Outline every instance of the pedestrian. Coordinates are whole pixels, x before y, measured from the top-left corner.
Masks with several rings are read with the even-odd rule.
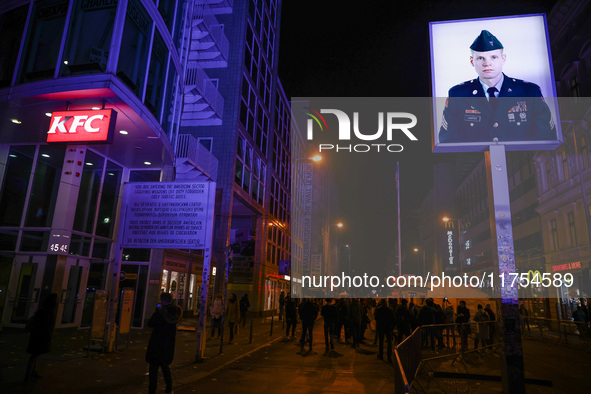
[[[376,328],[378,335],[378,359],[384,360],[383,359],[384,336],[386,338],[387,344],[387,359],[390,364],[392,361],[392,353],[393,331],[395,319],[394,312],[388,307],[385,299],[381,299],[374,313],[376,324]]]
[[[580,339],[584,339],[586,329],[585,328],[587,320],[587,317],[585,313],[580,305],[579,304],[573,314],[573,320],[576,324]]]
[[[234,334],[234,330],[235,326],[239,319],[239,308],[237,295],[234,293],[232,293],[226,305],[225,312],[225,318],[228,322],[230,335],[228,344],[233,344]]]
[[[349,319],[350,327],[352,338],[352,348],[358,348],[361,342],[361,337],[362,313],[362,308],[357,298],[353,298],[349,306]]]
[[[458,326],[458,330],[460,334],[461,342],[461,347],[462,351],[467,350],[468,346],[468,337],[471,332],[470,323],[470,310],[466,306],[466,302],[463,300],[461,300],[457,308],[456,313],[456,323]]]
[[[447,346],[450,347],[453,345],[454,349],[456,345],[455,331],[454,326],[454,312],[453,307],[449,301],[445,297],[444,302],[445,326]],[[450,335],[452,340],[450,344]]]
[[[149,341],[146,353],[146,361],[149,365],[149,394],[156,394],[158,369],[162,369],[162,371],[166,385],[165,393],[172,393],[172,379],[170,367],[174,357],[176,333],[176,325],[182,317],[183,313],[182,309],[174,302],[171,293],[162,293],[160,296],[160,306],[157,306],[154,312],[148,322],[148,327],[153,328]]]
[[[294,301],[289,294],[286,297],[285,309],[286,329],[286,338],[289,338],[290,327],[291,329],[291,338],[293,339],[295,336],[295,331],[297,323],[297,311],[296,306]]]
[[[488,314],[484,310],[481,304],[478,304],[477,311],[474,316],[474,322],[476,322],[476,332],[474,342],[474,348],[477,349],[480,341],[484,347],[488,341],[488,332],[489,334],[488,326],[489,328],[488,321]]]
[[[213,339],[216,327],[218,331],[218,339],[221,335],[221,321],[223,310],[223,305],[222,294],[220,291],[213,302],[210,312],[212,317],[211,330],[211,334],[210,339]]]
[[[338,314],[338,319],[335,332],[337,341],[345,343],[348,343],[351,334],[350,331],[349,317],[348,300],[344,299],[339,299],[337,304]],[[341,341],[341,332],[344,328],[344,337]]]
[[[488,314],[489,328],[489,332],[488,345],[492,345],[494,341],[496,318],[495,314],[492,309],[490,304],[486,304],[484,311]]]
[[[245,293],[242,298],[241,298],[239,303],[240,311],[240,320],[242,323],[243,328],[246,324],[246,320],[248,311],[250,304],[247,293]]]
[[[279,297],[279,321],[282,321],[283,319],[284,310],[285,304],[285,294],[283,290],[282,290]]]
[[[522,334],[525,330],[525,326],[527,326],[528,332],[531,335],[531,331],[529,323],[529,313],[527,309],[524,304],[520,304],[519,310],[520,314],[521,322],[521,328]]]
[[[307,299],[302,303],[300,313],[300,318],[302,322],[302,335],[300,341],[301,348],[301,352],[303,352],[306,340],[306,336],[308,336],[309,344],[309,351],[312,351],[313,339],[313,331],[314,323],[317,317],[318,313],[318,309],[316,304],[309,299]]]
[[[436,323],[435,316],[434,301],[429,298],[425,300],[425,305],[422,306],[419,312],[418,317],[419,325],[421,326],[421,330],[423,341],[423,345],[430,345],[432,352],[435,353],[435,349],[436,327],[433,325]]]
[[[321,314],[324,318],[324,328],[325,348],[325,352],[328,353],[329,349],[334,349],[333,337],[338,316],[338,311],[332,299],[326,298],[326,303],[321,310]]]
[[[407,306],[408,304],[408,300],[402,299],[396,310],[395,316],[398,334],[397,342],[401,343],[404,338],[410,336],[411,322],[411,315],[409,310]]]
[[[58,302],[58,294],[52,293],[46,297],[44,301],[32,317],[27,322],[27,329],[30,333],[29,341],[26,352],[30,354],[25,374],[24,381],[27,382],[32,377],[38,378],[42,377],[37,373],[37,361],[40,355],[50,351],[53,332],[55,325]]]

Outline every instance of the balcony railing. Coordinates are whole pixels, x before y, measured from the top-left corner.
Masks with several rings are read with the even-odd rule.
[[[178,137],[178,142],[176,155],[177,163],[184,161],[188,161],[211,180],[216,181],[218,168],[218,159],[202,145],[193,135],[187,134],[180,134]]]

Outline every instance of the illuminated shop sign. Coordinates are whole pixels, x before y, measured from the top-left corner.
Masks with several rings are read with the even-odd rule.
[[[581,269],[581,263],[582,262],[579,261],[575,262],[557,265],[552,266],[552,271],[555,272],[565,271],[570,270],[577,269]]]
[[[72,111],[65,111],[53,112],[51,117],[49,129],[47,133],[47,142],[95,142],[112,143],[116,118],[116,112],[111,109],[104,109],[102,110]]]
[[[454,261],[456,254],[456,249],[455,230],[453,221],[449,221],[445,223],[445,243],[447,247],[446,259],[448,260],[448,264],[454,266]]]

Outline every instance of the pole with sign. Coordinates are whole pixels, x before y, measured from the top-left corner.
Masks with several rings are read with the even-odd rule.
[[[489,195],[493,208],[493,215],[491,215],[491,238],[493,242],[493,250],[497,250],[498,266],[499,270],[497,278],[503,277],[508,278],[516,272],[513,236],[511,221],[511,211],[506,157],[504,145],[491,145],[485,157],[489,182]],[[507,393],[521,393],[525,392],[523,353],[520,327],[518,301],[518,291],[517,286],[512,286],[511,280],[500,281],[500,297],[496,301],[501,303],[500,307],[501,313],[501,333],[503,341],[502,373],[503,391]]]
[[[196,361],[200,363],[203,359],[206,338],[205,331],[210,272],[216,184],[212,182],[179,183],[175,182],[148,182],[144,183],[129,183],[124,185],[119,244],[120,248],[119,256],[114,265],[112,275],[117,277],[120,273],[121,252],[123,248],[159,248],[182,249],[204,249],[201,293],[200,297],[199,324],[197,328]],[[119,281],[115,279],[111,294],[117,294]],[[111,311],[116,310],[116,304]]]

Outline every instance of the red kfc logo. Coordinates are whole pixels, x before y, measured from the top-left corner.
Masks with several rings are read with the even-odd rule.
[[[48,133],[47,142],[102,142],[111,143],[113,137],[116,120],[116,112],[111,109],[105,109],[101,110],[73,111],[65,111],[53,112],[51,117],[50,126]]]

